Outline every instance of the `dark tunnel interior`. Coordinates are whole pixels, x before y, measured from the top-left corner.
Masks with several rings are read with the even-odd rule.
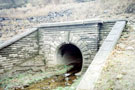
[[[81,59],[83,59],[82,54],[79,48],[76,46],[72,44],[65,44],[61,46],[58,50],[58,58],[60,62],[66,65],[73,65],[72,71],[73,70],[77,71],[75,72],[80,72],[82,68],[82,66],[83,60]]]

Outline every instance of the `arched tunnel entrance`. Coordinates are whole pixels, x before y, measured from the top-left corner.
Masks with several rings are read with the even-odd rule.
[[[82,54],[79,48],[76,46],[72,44],[65,44],[63,45],[58,49],[57,58],[59,64],[70,65],[74,66],[73,67],[72,70],[75,70],[75,73],[80,72],[82,68],[83,59]]]

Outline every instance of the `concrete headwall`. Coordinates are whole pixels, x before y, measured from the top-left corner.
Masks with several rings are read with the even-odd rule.
[[[41,54],[45,55],[48,66],[59,64],[61,64],[57,57],[58,50],[60,47],[61,46],[65,44],[72,44],[78,47],[80,50],[82,54],[83,58],[83,69],[86,69],[82,71],[85,71],[90,63],[91,63],[92,59],[95,55],[98,49],[99,32],[98,27],[98,23],[91,23],[87,24],[80,24],[65,26],[60,26],[45,28],[44,27],[39,29],[40,43],[39,41],[40,49],[40,54]]]
[[[12,69],[15,66],[17,66],[21,64],[30,58],[31,58],[38,54],[38,46],[37,35],[37,31],[36,31],[32,33],[27,36],[24,37],[19,40],[16,41],[5,47],[0,47],[0,73],[2,73]],[[14,39],[13,37],[12,41]]]
[[[11,70],[15,70],[19,68],[19,70],[23,70],[25,71],[26,69],[41,68],[47,66],[45,65],[49,66],[59,64],[58,60],[57,59],[57,52],[60,46],[71,43],[72,44],[79,48],[82,54],[83,58],[83,63],[82,72],[85,72],[88,67],[93,59],[100,46],[101,42],[103,42],[104,38],[107,36],[115,22],[115,21],[108,22],[96,21],[93,22],[89,21],[77,21],[77,22],[57,23],[51,24],[47,24],[39,25],[38,27],[28,31],[20,35],[18,35],[14,37],[10,40],[0,45],[0,74],[2,74],[6,72]]]

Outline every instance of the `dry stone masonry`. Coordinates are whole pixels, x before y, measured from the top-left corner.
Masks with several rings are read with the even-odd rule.
[[[90,21],[86,20],[88,21],[83,21],[67,22],[63,23],[45,24],[40,25],[33,29],[27,30],[27,32],[23,33],[12,38],[12,39],[5,42],[0,45],[0,75],[2,75],[10,71],[14,72],[21,71],[25,71],[30,70],[35,71],[39,69],[43,70],[45,66],[51,67],[57,65],[66,64],[66,65],[71,63],[75,61],[76,62],[81,62],[82,64],[81,73],[84,73],[90,64],[103,41],[106,37],[115,23],[117,21]]]
[[[103,69],[108,58],[112,52],[112,51],[115,47],[116,44],[120,37],[122,32],[124,29],[127,22],[125,21],[117,21],[113,27],[109,34],[104,41],[102,45],[94,58],[91,64],[88,68],[84,75],[83,76],[76,90],[96,90],[94,89],[96,84],[96,83],[100,76]]]

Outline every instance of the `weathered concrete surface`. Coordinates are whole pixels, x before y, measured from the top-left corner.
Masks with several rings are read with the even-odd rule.
[[[104,66],[106,61],[110,54],[117,42],[120,37],[121,34],[125,26],[126,22],[127,21],[118,21],[118,23],[117,21],[109,34],[103,43],[101,47],[95,57],[88,69],[84,75],[81,81],[76,90],[94,90],[95,84],[99,77],[102,70]]]

